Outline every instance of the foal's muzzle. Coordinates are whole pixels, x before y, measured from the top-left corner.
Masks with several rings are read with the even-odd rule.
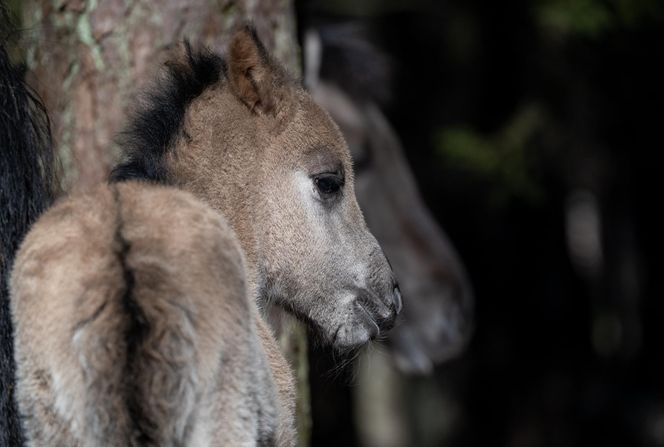
[[[393,327],[398,314],[401,312],[403,305],[400,290],[396,283],[384,297],[380,297],[368,291],[364,291],[358,299],[358,303],[364,312],[365,324],[369,327],[370,339],[377,337],[381,333],[387,331]]]
[[[398,315],[401,311],[403,306],[400,290],[397,284],[393,283],[388,292],[380,295],[368,289],[356,289],[356,298],[351,305],[351,312],[345,320],[337,329],[332,341],[334,345],[342,349],[358,347],[377,337],[392,328]]]

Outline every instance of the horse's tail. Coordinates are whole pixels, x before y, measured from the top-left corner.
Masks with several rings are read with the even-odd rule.
[[[52,202],[55,190],[55,169],[48,118],[44,107],[34,92],[23,81],[24,70],[11,64],[7,49],[10,39],[7,30],[11,29],[8,11],[0,1],[0,391],[0,446],[20,445],[21,441],[18,416],[14,402],[14,367],[12,329],[9,307],[8,279],[15,253],[28,228],[35,220]]]

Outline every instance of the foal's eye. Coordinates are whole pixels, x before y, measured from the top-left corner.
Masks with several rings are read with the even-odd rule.
[[[331,199],[339,193],[344,184],[344,179],[339,174],[333,173],[327,173],[314,176],[313,179],[315,185],[322,199]]]

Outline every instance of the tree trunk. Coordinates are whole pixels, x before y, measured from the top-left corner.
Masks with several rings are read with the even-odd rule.
[[[155,78],[166,49],[186,37],[195,43],[202,43],[219,52],[224,51],[232,30],[240,21],[251,20],[268,49],[294,72],[299,72],[293,8],[290,0],[156,0],[35,0],[22,3],[24,27],[27,31],[27,59],[31,82],[43,98],[52,120],[54,139],[63,168],[63,186],[70,191],[86,190],[107,179],[108,172],[121,153],[113,140],[124,124],[128,113],[135,102],[137,92]],[[279,335],[279,341],[294,369],[298,384],[297,424],[301,447],[308,444],[310,423],[306,332],[302,326],[281,315],[275,328]]]

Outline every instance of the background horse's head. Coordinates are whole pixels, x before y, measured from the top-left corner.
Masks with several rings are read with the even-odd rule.
[[[178,59],[171,61],[167,89],[174,90],[182,102],[178,131],[167,143],[170,149],[146,161],[145,140],[153,139],[156,132],[146,133],[141,127],[150,126],[150,120],[165,121],[164,114],[140,112],[134,128],[126,135],[139,143],[128,162],[116,169],[116,178],[131,177],[135,170],[148,171],[153,177],[178,184],[202,197],[225,215],[238,235],[248,259],[250,280],[259,295],[282,306],[309,322],[325,340],[342,349],[361,345],[391,326],[402,306],[400,293],[391,269],[381,249],[367,227],[355,197],[353,172],[348,148],[337,127],[329,117],[265,50],[252,29],[244,27],[234,35],[225,62],[213,55],[192,52],[186,45]],[[157,91],[150,102],[154,105],[167,103],[167,97]]]

